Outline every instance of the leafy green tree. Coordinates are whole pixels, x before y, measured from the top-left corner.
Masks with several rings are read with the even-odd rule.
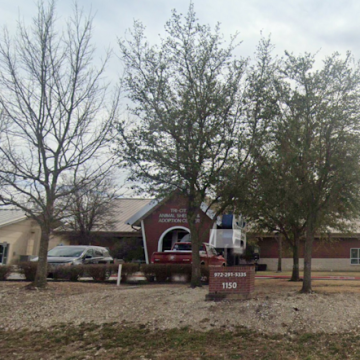
[[[349,53],[343,58],[338,53],[326,58],[320,71],[314,69],[314,57],[310,55],[295,57],[288,53],[284,71],[290,81],[296,84],[289,92],[284,121],[280,129],[283,140],[281,144],[287,152],[288,164],[299,185],[293,189],[299,193],[299,207],[303,212],[303,219],[306,224],[305,231],[304,277],[302,292],[311,292],[311,266],[312,246],[315,234],[328,225],[335,227],[343,225],[345,219],[350,220],[359,215],[360,185],[360,154],[359,139],[360,113],[359,109],[360,89],[360,66],[354,62]]]
[[[275,234],[281,234],[289,245],[292,251],[293,263],[291,281],[300,281],[299,266],[299,251],[300,241],[304,234],[306,225],[302,211],[298,204],[298,197],[294,190],[297,186],[296,179],[289,171],[288,163],[272,149],[272,152],[258,153],[255,163],[254,178],[249,191],[244,212],[252,223],[253,231],[268,232]]]
[[[246,111],[247,117],[257,124],[258,130],[253,138],[254,145],[250,147],[251,152],[247,164],[247,171],[237,172],[236,163],[232,165],[226,179],[221,184],[222,189],[219,193],[228,193],[233,195],[233,207],[244,214],[251,224],[251,231],[278,233],[282,235],[293,250],[293,256],[294,262],[292,280],[299,281],[299,255],[298,251],[300,238],[304,230],[302,216],[299,212],[292,191],[292,182],[296,181],[292,176],[286,177],[287,165],[282,159],[278,159],[275,151],[272,147],[275,143],[275,126],[282,114],[282,106],[283,96],[287,89],[286,85],[283,81],[279,59],[272,56],[273,46],[269,38],[262,37],[260,41],[255,56],[255,62],[249,71],[246,93]],[[224,191],[224,183],[228,188]]]
[[[277,81],[277,100],[279,113],[274,115],[273,120],[268,130],[267,141],[257,153],[256,180],[253,184],[258,201],[255,206],[259,211],[259,223],[263,226],[280,232],[292,239],[294,247],[294,272],[296,267],[295,259],[300,237],[305,237],[304,272],[303,292],[311,292],[311,260],[314,237],[329,227],[344,229],[345,220],[350,220],[359,215],[360,156],[359,137],[359,104],[360,76],[359,67],[348,53],[344,58],[337,53],[325,59],[320,69],[315,68],[315,57],[309,54],[297,57],[286,53],[286,59],[279,63],[280,76]]]
[[[200,286],[200,261],[198,249],[201,242],[201,226],[195,224],[196,217],[201,205],[205,199],[213,199],[213,203],[219,201],[218,188],[229,172],[229,168],[235,163],[239,175],[246,160],[251,139],[257,128],[257,123],[246,117],[244,97],[245,82],[244,75],[246,61],[234,59],[232,54],[235,47],[235,37],[231,38],[229,45],[225,47],[217,25],[213,32],[209,26],[198,24],[192,3],[186,16],[180,15],[173,11],[172,17],[165,25],[167,36],[159,46],[150,46],[146,40],[144,26],[136,21],[130,39],[119,41],[122,58],[125,66],[124,85],[131,103],[129,110],[132,115],[130,123],[123,122],[118,125],[119,141],[118,153],[123,165],[131,167],[132,179],[142,181],[146,190],[161,196],[175,190],[184,196],[187,202],[187,218],[192,237],[193,251],[192,286]]]

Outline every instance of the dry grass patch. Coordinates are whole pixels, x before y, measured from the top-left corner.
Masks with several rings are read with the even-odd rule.
[[[302,287],[302,282],[292,282],[287,279],[255,279],[255,290],[254,295],[259,296],[277,296],[282,294],[285,295],[290,291],[295,292],[300,291]],[[343,280],[312,280],[312,288],[314,292],[326,294],[343,293],[352,293],[356,294],[360,293],[360,280]]]
[[[116,324],[105,324],[101,326],[90,324],[82,324],[76,327],[72,325],[60,326],[41,331],[0,332],[0,358],[17,360],[60,359],[74,360],[81,359],[157,359],[161,360],[184,359],[257,359],[266,360],[283,359],[332,360],[359,359],[360,338],[357,334],[351,333],[338,335],[316,334],[300,334],[292,337],[282,336],[268,336],[244,329],[238,328],[232,332],[217,330],[206,332],[195,331],[187,328],[162,331],[149,331],[142,328],[132,327]]]

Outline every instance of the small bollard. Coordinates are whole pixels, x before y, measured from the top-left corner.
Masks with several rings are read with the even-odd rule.
[[[122,268],[122,264],[119,264],[118,270],[117,285],[118,286],[120,285],[121,277]]]

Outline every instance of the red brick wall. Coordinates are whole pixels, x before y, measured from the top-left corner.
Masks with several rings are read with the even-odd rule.
[[[167,230],[173,227],[184,227],[188,229],[188,224],[186,218],[186,202],[184,198],[178,195],[175,195],[144,219],[144,224],[147,248],[148,251],[149,261],[152,253],[157,251],[158,247],[158,242],[162,234]],[[203,242],[209,242],[209,235],[213,222],[203,211],[199,210],[197,221],[197,225]]]
[[[313,246],[313,258],[350,258],[350,248],[360,248],[360,240],[356,238],[331,238],[331,240],[323,240],[315,239]],[[277,241],[273,238],[264,238],[259,240],[258,244],[260,248],[260,258],[278,258],[278,245]],[[289,258],[293,256],[290,249],[284,240],[284,246],[288,249],[285,249],[283,256],[285,258]],[[301,243],[300,248],[300,257],[304,257],[304,245],[305,244]]]
[[[209,290],[209,294],[230,294],[228,295],[236,294],[247,295],[254,291],[255,281],[255,267],[250,265],[242,265],[244,266],[222,267],[210,267]],[[228,284],[236,284],[236,288],[230,285]]]

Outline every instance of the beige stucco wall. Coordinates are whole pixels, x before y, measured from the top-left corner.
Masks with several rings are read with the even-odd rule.
[[[317,271],[360,271],[360,265],[350,265],[350,258],[340,258],[328,259],[312,258],[312,270]],[[278,259],[272,258],[262,258],[259,262],[259,264],[267,264],[267,270],[272,271],[277,271]],[[282,271],[292,271],[293,260],[289,258],[283,258],[282,261]],[[303,270],[304,259],[302,257],[299,264],[300,266],[300,270]]]
[[[39,225],[34,220],[27,219],[6,226],[0,227],[0,244],[4,243],[8,243],[8,251],[7,264],[12,264],[19,260],[21,255],[32,256],[37,256],[38,254],[40,242],[41,232]],[[60,244],[69,245],[69,241],[58,235],[51,235],[49,243],[49,250]]]
[[[15,262],[19,259],[21,255],[36,256],[39,248],[40,236],[40,229],[38,225],[33,220],[27,219],[16,223],[1,227],[0,230],[0,243],[8,243],[8,253],[7,264],[11,264]]]

